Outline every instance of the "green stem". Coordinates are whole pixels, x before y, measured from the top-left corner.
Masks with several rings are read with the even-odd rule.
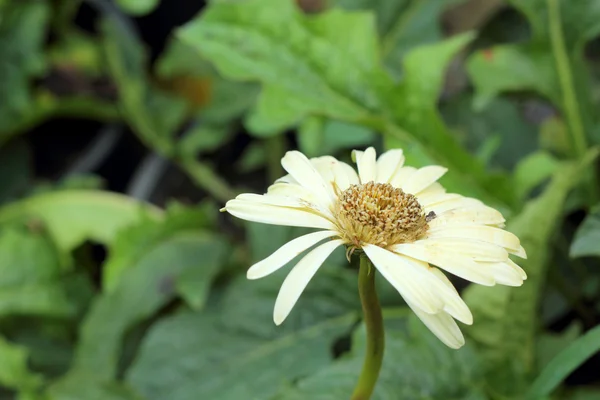
[[[585,154],[587,147],[585,134],[578,103],[574,87],[573,78],[562,30],[559,0],[547,0],[550,36],[554,56],[560,85],[563,96],[563,105],[572,139],[573,149],[577,157],[580,158]]]
[[[367,256],[363,255],[360,258],[360,265],[358,283],[359,293],[361,300],[367,334],[366,338],[367,342],[365,358],[361,374],[350,400],[366,400],[370,399],[376,384],[382,364],[385,343],[384,336],[382,313],[375,287],[375,270]]]

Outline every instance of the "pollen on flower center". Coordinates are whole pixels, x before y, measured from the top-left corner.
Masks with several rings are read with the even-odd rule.
[[[400,243],[413,242],[425,234],[428,227],[427,218],[422,207],[414,195],[406,193],[401,188],[396,188],[389,184],[369,182],[365,184],[352,185],[341,193],[335,211],[341,232],[353,249],[359,248],[366,243],[384,247]]]

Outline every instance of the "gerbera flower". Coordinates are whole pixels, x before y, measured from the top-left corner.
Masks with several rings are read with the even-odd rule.
[[[472,282],[489,286],[497,284],[520,286],[526,278],[525,272],[509,258],[509,253],[525,258],[526,254],[517,237],[503,229],[504,219],[500,212],[475,199],[447,192],[437,181],[448,169],[438,166],[418,168],[403,165],[405,160],[402,150],[389,150],[377,159],[373,147],[363,151],[353,151],[359,173],[349,165],[330,156],[309,159],[298,151],[290,151],[282,158],[282,165],[288,174],[275,182],[264,195],[243,194],[228,202],[223,210],[241,219],[269,224],[315,228],[320,230],[299,237],[284,245],[267,258],[251,266],[247,272],[248,279],[259,279],[274,272],[309,248],[318,245],[301,258],[288,274],[281,287],[274,306],[274,322],[278,325],[284,321],[311,279],[328,256],[339,246],[345,246],[348,258],[355,252],[364,252],[376,268],[402,296],[408,305],[431,331],[449,347],[458,348],[464,344],[464,338],[454,319],[467,324],[473,323],[471,312],[441,269]]]

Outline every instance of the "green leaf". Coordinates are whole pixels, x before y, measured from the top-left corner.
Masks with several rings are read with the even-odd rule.
[[[30,151],[27,145],[22,141],[16,141],[7,146],[0,148],[0,159],[3,161],[0,164],[0,204],[13,199],[23,194],[32,178],[31,157]]]
[[[0,281],[0,316],[33,314],[38,315],[47,315],[57,317],[72,316],[75,312],[77,307],[68,298],[63,280],[64,260],[50,237],[44,233],[42,226],[11,226],[0,230]]]
[[[130,261],[135,264],[127,267],[115,288],[99,297],[94,303],[81,327],[80,338],[75,357],[72,373],[81,373],[86,371],[101,380],[109,380],[115,376],[121,343],[124,335],[133,325],[149,317],[175,297],[175,288],[188,271],[206,268],[205,276],[208,281],[215,275],[215,266],[219,266],[226,250],[226,243],[219,238],[202,232],[182,232],[157,243],[146,250],[142,257]],[[204,283],[196,287],[198,291],[207,290],[209,285]]]
[[[293,333],[269,340],[243,333],[219,329],[218,321],[209,315],[182,314],[157,326],[142,349],[141,355],[128,377],[128,381],[149,399],[168,399],[179,400],[196,399],[198,394],[223,400],[244,398],[269,399],[278,390],[278,383],[293,380],[331,362],[330,347],[334,339],[344,333],[353,321],[350,317],[339,317]]]
[[[45,71],[46,67],[43,51],[49,14],[49,5],[44,1],[13,2],[9,5],[0,6],[0,12],[3,16],[0,20],[0,76],[3,77],[0,84],[0,120],[4,122],[0,128],[0,145],[29,115],[33,102],[30,91],[31,79],[40,75]]]
[[[600,256],[600,249],[598,245],[600,242],[600,203],[591,210],[577,230],[573,241],[570,248],[570,255],[572,258],[589,256]]]
[[[337,154],[341,149],[350,149],[367,146],[375,141],[375,133],[370,129],[358,125],[330,120],[326,120],[316,117],[309,117],[304,120],[299,129],[298,134],[299,147],[301,151],[309,157],[333,154]]]
[[[537,362],[536,366],[538,370],[544,368],[563,350],[580,337],[582,329],[580,323],[571,323],[565,330],[557,334],[558,333],[549,332],[544,334],[539,337],[536,344]]]
[[[360,121],[370,118],[370,109],[383,107],[373,86],[372,79],[385,79],[378,58],[378,46],[373,17],[367,13],[350,13],[335,9],[316,16],[306,16],[297,9],[293,1],[265,0],[252,0],[243,2],[213,2],[202,15],[179,30],[178,35],[216,65],[217,69],[226,77],[240,81],[259,80],[265,85],[258,102],[258,110],[268,110],[272,113],[272,125],[295,122],[312,113],[350,121]],[[260,111],[257,117],[264,123],[268,122]]]
[[[0,224],[15,221],[41,221],[62,252],[69,252],[88,239],[105,244],[110,244],[120,229],[137,221],[145,214],[154,218],[160,218],[160,210],[122,195],[101,191],[63,190],[65,191],[50,192],[31,197],[18,202],[12,203],[0,208]]]
[[[589,358],[600,351],[600,326],[597,326],[586,333],[568,346],[562,351],[546,366],[535,380],[531,386],[528,393],[529,397],[533,399],[549,394],[560,385],[563,380],[573,371]]]
[[[205,124],[221,127],[227,122],[239,117],[246,112],[255,101],[258,93],[258,88],[256,84],[241,82],[235,82],[223,79],[214,69],[210,63],[205,59],[189,44],[175,37],[169,43],[166,49],[158,59],[155,70],[157,75],[162,79],[171,79],[183,77],[189,77],[199,79],[205,79],[208,86],[206,104],[202,104],[197,115],[203,127]]]
[[[69,375],[68,379],[63,379],[53,383],[47,391],[47,397],[43,400],[145,400],[133,390],[125,385],[117,382],[98,380],[94,375],[79,374]]]
[[[415,316],[405,317],[408,311],[405,309],[399,312],[384,314],[386,325],[386,342],[383,366],[372,399],[376,400],[459,399],[486,399],[481,389],[482,376],[479,362],[473,349],[468,345],[458,350],[449,349],[430,333]],[[353,335],[351,352],[341,357],[332,364],[314,372],[313,374],[282,390],[280,395],[275,397],[276,400],[333,400],[349,398],[361,370],[365,348],[365,330],[362,324]]]
[[[531,372],[534,363],[535,339],[538,317],[538,306],[545,277],[552,235],[562,216],[563,205],[569,192],[577,183],[583,172],[595,157],[597,152],[591,151],[582,163],[566,164],[556,171],[551,182],[540,196],[528,202],[521,213],[510,220],[507,225],[507,230],[517,235],[528,254],[528,260],[517,260],[529,277],[522,287],[514,288],[503,286],[486,287],[475,285],[469,286],[464,292],[464,299],[472,310],[476,323],[466,329],[468,334],[478,342],[490,373],[497,374],[501,370],[510,375],[510,371]],[[510,385],[500,379],[491,383],[501,393],[514,395],[520,389],[517,381]]]
[[[220,304],[223,311],[223,325],[235,331],[248,332],[265,338],[276,337],[323,322],[330,318],[335,318],[350,311],[359,312],[361,308],[357,290],[357,278],[356,274],[328,261],[320,269],[318,273],[312,280],[283,325],[277,327],[273,322],[273,309],[278,292],[285,276],[293,266],[293,262],[271,276],[255,281],[249,281],[243,277],[232,282]]]
[[[437,108],[438,99],[445,73],[445,67],[454,55],[472,39],[473,35],[469,33],[456,36],[438,43],[419,47],[409,52],[405,57],[403,66],[404,78],[389,100],[395,113],[396,126],[387,125],[384,129],[389,133],[385,138],[385,148],[404,148],[407,156],[407,163],[418,166],[438,164],[449,168],[448,174],[441,181],[449,190],[482,199],[487,203],[504,209],[513,204],[514,200],[508,179],[504,176],[499,174],[492,175],[486,172],[482,164],[461,147],[446,127]]]
[[[452,97],[451,101],[444,102],[441,106],[441,112],[447,124],[466,147],[473,152],[478,152],[487,145],[499,141],[498,147],[493,147],[494,153],[486,164],[493,168],[498,167],[511,171],[520,160],[538,149],[538,128],[526,120],[521,109],[515,102],[502,98],[494,99],[485,110],[472,110],[473,95],[468,93]]]
[[[110,292],[117,288],[121,277],[128,268],[135,266],[138,261],[146,256],[148,251],[155,246],[161,245],[163,241],[184,232],[196,233],[199,229],[209,227],[212,222],[205,209],[189,209],[178,206],[171,206],[167,211],[164,218],[160,220],[153,218],[146,217],[131,225],[127,226],[118,232],[114,241],[114,245],[109,248],[109,256],[103,268],[103,288],[106,292]]]
[[[318,274],[313,278],[286,321],[280,327],[273,324],[273,308],[277,293],[288,267],[260,280],[250,282],[244,277],[236,278],[218,298],[218,303],[203,314],[185,313],[171,317],[153,327],[125,379],[149,399],[192,400],[201,392],[205,397],[236,400],[241,398],[268,399],[277,392],[279,385],[305,375],[332,361],[331,349],[335,340],[348,332],[356,317],[360,304],[356,290],[356,274],[333,265],[323,265]]]
[[[407,52],[413,48],[421,45],[435,42],[441,40],[443,36],[440,26],[440,18],[443,11],[458,1],[454,0],[431,0],[427,1],[411,0],[380,0],[375,2],[368,0],[339,0],[335,2],[342,7],[351,10],[372,10],[376,17],[378,31],[382,39],[382,53],[388,68],[396,73],[400,74],[401,62]]]
[[[117,0],[117,4],[126,12],[134,15],[139,16],[147,14],[154,10],[159,4],[159,0]]]
[[[447,9],[454,3],[460,2],[462,0],[433,0],[425,1],[411,0],[402,14],[398,15],[393,23],[383,37],[382,42],[385,63],[389,70],[395,71],[398,75],[400,74],[399,67],[402,63],[404,58],[410,51],[418,46],[435,43],[443,39],[444,35],[440,25],[440,21],[443,12]],[[388,3],[399,3],[392,0],[388,0]]]
[[[31,392],[35,390],[41,386],[43,382],[43,377],[30,371],[27,364],[28,352],[26,348],[10,343],[0,336],[0,359],[3,361],[0,364],[0,383],[2,386],[20,391]]]
[[[531,154],[520,161],[515,170],[514,175],[514,189],[519,199],[525,199],[531,191],[545,180],[551,177],[554,172],[561,166],[558,160],[548,153],[543,151],[539,151]]]
[[[398,86],[383,68],[372,15],[365,12],[350,12],[332,9],[315,16],[307,16],[299,11],[292,0],[251,0],[242,2],[213,2],[202,15],[179,30],[177,35],[214,64],[223,75],[234,80],[262,82],[263,87],[257,106],[247,121],[256,134],[263,136],[276,134],[310,116],[319,116],[367,126],[386,133],[387,147],[419,147],[414,151],[427,156],[419,159],[428,163],[442,164],[450,168],[449,178],[460,192],[493,199],[497,197],[509,205],[513,200],[505,178],[488,175],[474,158],[460,147],[444,126],[436,107],[447,63],[472,38],[473,34],[463,34],[437,44],[416,48],[404,59],[403,80]]]
[[[159,150],[164,154],[171,154],[174,150],[173,136],[182,123],[187,111],[185,101],[168,95],[160,91],[151,85],[146,72],[147,62],[143,46],[129,26],[111,16],[103,20],[102,27],[104,52],[110,73],[119,90],[119,101],[124,117],[141,139]]]
[[[509,91],[534,91],[547,98],[557,105],[562,106],[562,96],[558,77],[556,72],[549,30],[547,2],[543,0],[512,0],[508,2],[522,13],[528,19],[532,29],[532,39],[527,43],[498,46],[475,53],[468,62],[468,69],[477,91],[477,98],[475,104],[479,107],[483,107],[494,97],[501,93]],[[569,53],[571,66],[580,105],[585,115],[594,115],[586,111],[594,111],[589,90],[590,80],[589,74],[583,64],[583,49],[586,42],[600,33],[600,5],[594,0],[582,0],[575,7],[569,0],[560,0],[561,28],[566,48]]]

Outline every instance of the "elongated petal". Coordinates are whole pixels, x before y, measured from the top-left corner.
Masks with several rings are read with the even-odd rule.
[[[336,166],[336,168],[340,170],[339,173],[344,173],[344,174],[348,180],[349,185],[355,185],[360,183],[360,179],[357,172],[356,171],[352,166],[344,162],[339,162]],[[347,187],[345,188],[339,187],[344,190],[348,188]]]
[[[429,224],[430,228],[440,228],[444,226],[473,225],[495,225],[504,223],[505,219],[500,212],[490,207],[484,206],[478,206],[478,207],[455,209],[444,212],[436,216]]]
[[[442,271],[437,268],[433,267],[429,270],[438,278],[451,294],[444,295],[445,301],[444,311],[451,315],[454,318],[468,325],[473,324],[473,317],[471,311],[461,297],[452,283]]]
[[[358,169],[360,181],[363,184],[376,180],[377,176],[376,159],[376,153],[373,147],[369,147],[363,152],[354,150],[353,154],[355,158]]]
[[[416,168],[408,166],[404,166],[396,171],[396,173],[391,177],[390,182],[391,185],[397,188],[402,188],[405,183],[417,170]]]
[[[447,172],[447,168],[439,166],[428,166],[419,169],[408,178],[406,180],[401,187],[406,193],[415,194],[425,189],[435,182]]]
[[[519,239],[513,234],[500,228],[487,226],[459,226],[455,227],[452,227],[436,229],[431,229],[427,234],[428,237],[447,237],[464,238],[478,240],[489,243],[492,243],[510,250],[518,250],[520,247]]]
[[[285,279],[281,287],[276,300],[273,317],[276,325],[280,325],[287,317],[302,293],[318,269],[329,255],[339,246],[344,243],[340,240],[333,240],[316,248],[303,257],[290,272]]]
[[[239,218],[250,221],[276,225],[316,228],[332,230],[336,229],[335,225],[325,217],[310,211],[296,208],[285,207],[281,207],[242,200],[233,199],[226,203],[225,210],[231,214]]]
[[[316,203],[319,201],[318,197],[313,194],[310,190],[298,184],[286,183],[278,182],[270,186],[267,190],[267,195],[282,196],[286,196],[295,198],[301,200],[306,200],[312,203]]]
[[[331,156],[323,156],[319,157],[311,158],[310,161],[322,177],[325,182],[330,185],[334,180],[333,172],[331,166],[332,164],[337,162],[337,159]]]
[[[334,216],[327,204],[323,204],[322,199],[320,199],[315,196],[308,196],[304,198],[278,195],[271,192],[271,194],[264,195],[252,194],[242,194],[236,197],[237,200],[240,200],[276,206],[294,208],[306,210],[309,209],[329,219],[333,220]]]
[[[525,250],[522,245],[518,247],[520,248],[515,251],[512,251],[511,254],[513,254],[521,258],[526,259],[527,259],[527,255]]]
[[[357,173],[352,167],[345,163],[341,162],[333,157],[329,156],[322,157],[314,158],[311,161],[315,167],[322,176],[324,180],[328,183],[335,193],[337,188],[340,191],[344,191],[352,184],[359,184],[359,179]]]
[[[445,188],[440,184],[440,183],[436,182],[430,185],[425,189],[420,191],[415,194],[419,200],[419,201],[422,205],[421,198],[426,198],[424,199],[430,198],[435,195],[435,196],[439,196],[445,194],[446,192]]]
[[[405,159],[402,149],[394,149],[394,150],[390,150],[384,153],[378,158],[377,163],[377,173],[376,182],[381,183],[388,183],[392,177],[397,171],[400,168],[404,165]]]
[[[373,245],[366,245],[362,248],[371,261],[383,276],[402,296],[405,300],[410,302],[425,312],[433,314],[443,309],[444,303],[432,290],[434,278],[428,271],[426,266],[416,266],[405,259],[389,251]]]
[[[335,231],[320,231],[301,236],[285,244],[268,257],[250,267],[247,272],[247,279],[258,279],[268,275],[274,272],[286,264],[301,253],[326,238],[334,236],[339,233]]]
[[[437,214],[441,214],[447,211],[457,209],[481,207],[485,205],[482,202],[476,199],[460,196],[462,195],[448,193],[444,193],[429,198],[424,198],[417,196],[421,205],[424,207],[426,212],[433,211]]]
[[[525,280],[527,279],[527,275],[525,271],[518,265],[513,261],[509,259],[506,263],[514,269],[519,272],[520,275],[523,280]]]
[[[523,285],[523,279],[520,271],[514,268],[507,263],[482,263],[482,267],[486,268],[490,268],[493,272],[495,281],[500,284],[508,286],[512,286],[517,287]]]
[[[236,197],[236,200],[258,203],[282,207],[301,208],[301,209],[312,208],[310,202],[303,199],[292,197],[287,196],[269,195],[268,196],[249,193],[241,194]]]
[[[324,201],[332,201],[333,199],[330,189],[308,158],[298,151],[288,151],[282,159],[281,163],[284,169],[301,185],[307,188],[319,197],[324,199]]]
[[[508,252],[503,247],[493,244],[471,239],[456,238],[450,237],[442,238],[428,238],[414,243],[430,248],[433,248],[452,253],[457,253],[470,258],[475,261],[492,262],[506,262],[508,259]]]
[[[465,339],[460,329],[453,318],[450,315],[443,311],[435,314],[428,314],[422,311],[417,307],[408,302],[407,303],[419,318],[427,327],[431,332],[450,348],[457,349],[461,347],[465,344]]]
[[[289,174],[287,174],[280,178],[276,179],[275,183],[287,183],[298,184],[298,182]]]
[[[433,264],[455,275],[476,283],[492,287],[495,283],[491,270],[482,268],[473,260],[458,253],[452,252],[432,246],[423,245],[415,243],[406,243],[393,246],[392,250],[397,253],[406,255],[419,260]]]

